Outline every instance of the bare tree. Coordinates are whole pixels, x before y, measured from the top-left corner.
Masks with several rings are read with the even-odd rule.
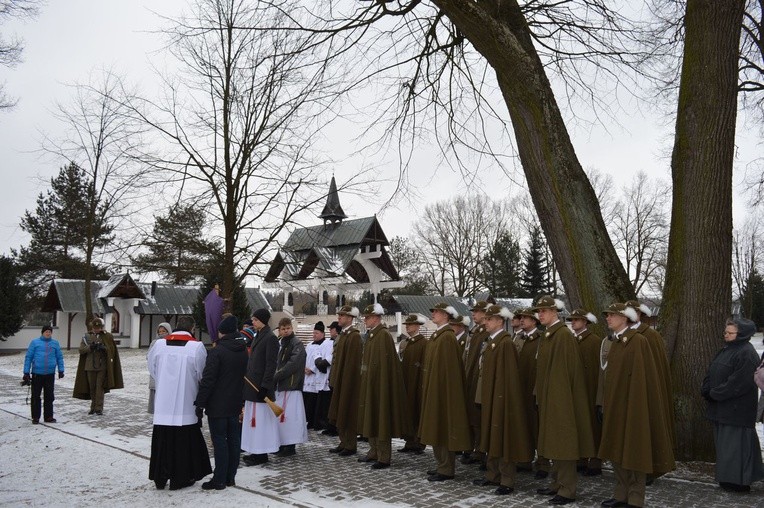
[[[157,101],[144,98],[131,104],[133,114],[164,141],[159,150],[141,154],[141,162],[159,171],[164,181],[181,185],[184,198],[206,208],[212,219],[210,223],[223,238],[223,264],[222,297],[229,298],[235,286],[262,264],[276,246],[276,240],[286,228],[300,220],[301,214],[325,197],[326,185],[321,176],[321,162],[313,160],[311,151],[318,129],[325,125],[332,98],[324,92],[329,79],[321,62],[326,57],[313,54],[307,37],[297,32],[285,33],[265,30],[278,23],[283,14],[274,13],[265,3],[239,0],[200,0],[195,3],[193,16],[176,20],[168,31],[171,50],[181,65],[181,79],[164,79],[165,98]]]
[[[454,294],[458,296],[470,295],[484,288],[482,280],[482,271],[483,257],[499,238],[507,226],[508,213],[506,204],[493,201],[482,193],[468,196],[459,196],[451,200],[439,202],[426,207],[421,218],[414,226],[415,231],[422,244],[426,273],[433,292],[443,295]]]
[[[645,289],[656,290],[660,293],[662,287],[651,287],[651,284],[662,279],[659,273],[664,267],[668,236],[668,210],[670,186],[660,181],[650,181],[645,173],[641,171],[632,178],[632,183],[622,189],[622,198],[615,203],[612,227],[612,234],[615,246],[624,264],[635,292],[639,296]]]
[[[0,23],[9,18],[28,18],[37,14],[40,0],[0,0]],[[8,68],[12,68],[20,62],[23,49],[22,41],[17,38],[5,39],[0,33],[0,66]],[[6,94],[4,84],[0,84],[0,110],[8,109],[14,106],[17,101]]]
[[[94,257],[99,243],[97,225],[108,221],[118,227],[120,222],[130,219],[130,207],[136,197],[140,196],[139,188],[143,185],[146,169],[135,164],[130,154],[138,148],[141,132],[129,118],[119,96],[123,88],[119,78],[111,72],[105,72],[101,77],[94,79],[92,83],[73,85],[73,96],[70,102],[57,104],[56,117],[65,128],[63,137],[58,139],[44,138],[42,149],[60,159],[76,164],[82,171],[90,187],[84,196],[81,205],[85,210],[86,231],[83,249],[85,257],[85,297],[87,322],[93,315],[90,286],[92,275]],[[119,257],[116,253],[120,248],[115,244],[104,249],[112,258]]]
[[[735,292],[738,299],[744,293],[751,274],[756,269],[760,269],[762,260],[761,258],[763,245],[761,237],[762,229],[762,225],[758,215],[749,216],[740,229],[733,231],[733,236],[732,243],[733,247],[732,266],[732,273]]]
[[[688,0],[684,20],[685,35],[674,145],[671,163],[673,188],[672,211],[664,295],[661,311],[663,335],[666,339],[674,388],[678,457],[682,459],[705,460],[714,458],[710,427],[696,425],[697,416],[703,412],[705,405],[698,392],[704,371],[697,366],[708,364],[718,348],[713,332],[722,330],[731,304],[732,202],[732,175],[735,145],[735,127],[737,108],[739,47],[745,0]]]

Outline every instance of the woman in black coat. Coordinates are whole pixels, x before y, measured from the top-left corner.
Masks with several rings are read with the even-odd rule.
[[[756,328],[752,321],[743,318],[727,321],[724,336],[725,345],[716,355],[709,367],[700,392],[708,402],[707,416],[713,423],[717,461],[715,473],[716,479],[724,490],[740,492],[749,492],[751,483],[764,478],[760,445],[755,427],[757,404],[757,388],[753,379],[753,374],[759,362],[759,357],[750,342]]]

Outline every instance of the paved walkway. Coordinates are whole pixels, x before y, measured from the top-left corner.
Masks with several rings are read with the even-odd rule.
[[[526,474],[518,474],[515,493],[509,496],[494,496],[490,488],[479,488],[472,485],[472,480],[481,476],[476,466],[457,465],[456,480],[436,484],[426,481],[426,470],[433,468],[434,460],[431,450],[418,457],[394,452],[392,468],[378,472],[356,461],[356,457],[343,458],[326,452],[337,440],[310,431],[310,441],[297,447],[298,454],[292,458],[272,459],[266,466],[242,467],[237,477],[237,489],[258,494],[256,505],[270,504],[263,499],[300,506],[323,506],[365,504],[428,507],[514,506],[533,507],[547,506],[548,496],[536,496],[535,490],[547,484]],[[58,423],[48,426],[51,430],[68,433],[88,443],[97,443],[115,452],[145,459],[147,474],[152,421],[146,411],[147,375],[139,370],[142,361],[145,366],[145,351],[122,351],[121,355],[125,366],[126,389],[114,391],[106,396],[105,413],[102,417],[88,416],[89,402],[70,398],[76,362],[73,353],[67,352],[67,377],[57,383],[55,409]],[[758,482],[750,495],[734,495],[723,492],[714,484],[663,478],[648,488],[646,506],[675,507],[739,507],[764,506],[764,484]],[[29,408],[24,404],[25,390],[19,388],[20,375],[13,374],[7,359],[0,366],[0,410],[13,415],[19,426],[29,424]],[[578,506],[594,507],[611,495],[614,482],[612,472],[606,470],[602,477],[579,479]],[[148,479],[131,478],[131,482],[151,484]],[[359,453],[365,453],[368,448],[365,443],[359,443]],[[393,449],[400,447],[403,443],[394,439]],[[18,369],[20,374],[24,357],[20,357]],[[224,500],[224,490],[218,500]]]

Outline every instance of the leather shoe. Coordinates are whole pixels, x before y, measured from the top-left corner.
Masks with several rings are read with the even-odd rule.
[[[94,408],[93,410],[92,408],[88,413],[89,415],[93,415],[95,412]]]
[[[358,452],[356,450],[352,450],[344,449],[339,452],[338,453],[339,456],[341,456],[345,457],[354,455]]]
[[[619,501],[614,498],[609,498],[601,503],[601,506],[608,508],[611,508],[625,506],[627,505],[627,503],[623,501]]]
[[[478,462],[478,459],[476,459],[469,455],[463,455],[461,459],[460,460],[461,463],[466,465],[473,464]]]
[[[227,487],[226,486],[225,484],[217,484],[212,481],[210,481],[202,483],[201,488],[204,490],[223,490]]]
[[[548,496],[549,495],[556,495],[558,491],[548,488],[540,488],[536,490],[536,494]]]
[[[390,467],[390,463],[385,463],[377,461],[371,465],[371,469],[385,469]]]
[[[235,481],[230,481],[232,482],[227,482],[226,485],[228,487],[235,487],[236,485]]]
[[[499,495],[506,495],[510,494],[515,490],[511,487],[503,486],[499,486],[494,492],[494,494]]]
[[[369,456],[358,457],[357,461],[361,463],[376,462],[377,460],[378,459],[367,457]]]
[[[535,474],[535,479],[546,479],[548,476],[548,471],[541,470],[537,470]]]
[[[445,475],[438,473],[434,475],[429,476],[428,481],[435,482],[440,482],[448,480],[453,480],[454,476]]]
[[[32,424],[39,424],[39,419],[32,419]]]
[[[267,454],[260,454],[256,455],[252,455],[244,456],[242,460],[246,466],[254,466],[264,464],[268,462],[268,458]]]
[[[437,470],[429,470],[425,473],[429,476],[437,475],[438,474]]]
[[[590,477],[603,475],[602,474],[602,470],[600,469],[589,468],[584,472],[584,476]]]
[[[557,495],[548,501],[549,506],[550,505],[564,505],[568,504],[576,502],[575,501],[575,499],[565,497],[563,496]]]
[[[488,480],[484,478],[479,478],[472,481],[473,485],[478,486],[495,486],[500,485],[496,482],[493,482]]]
[[[340,453],[345,450],[342,446],[337,446],[337,447],[329,449],[329,453]]]
[[[47,423],[55,423],[58,421],[55,418],[51,417],[50,418],[46,418],[43,420]]]

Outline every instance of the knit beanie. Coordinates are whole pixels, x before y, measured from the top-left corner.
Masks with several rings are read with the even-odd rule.
[[[218,327],[218,332],[224,335],[230,334],[238,331],[238,324],[236,316],[229,316],[221,321]]]
[[[323,322],[322,321],[318,321],[314,326],[314,330],[317,330],[323,333],[325,332],[325,326]]]
[[[52,326],[48,325],[46,325],[42,327],[42,329],[41,333],[45,333],[47,331],[51,331],[52,333],[53,329]]]
[[[253,312],[253,317],[258,319],[262,323],[267,326],[270,319],[271,315],[267,309],[261,308]]]

